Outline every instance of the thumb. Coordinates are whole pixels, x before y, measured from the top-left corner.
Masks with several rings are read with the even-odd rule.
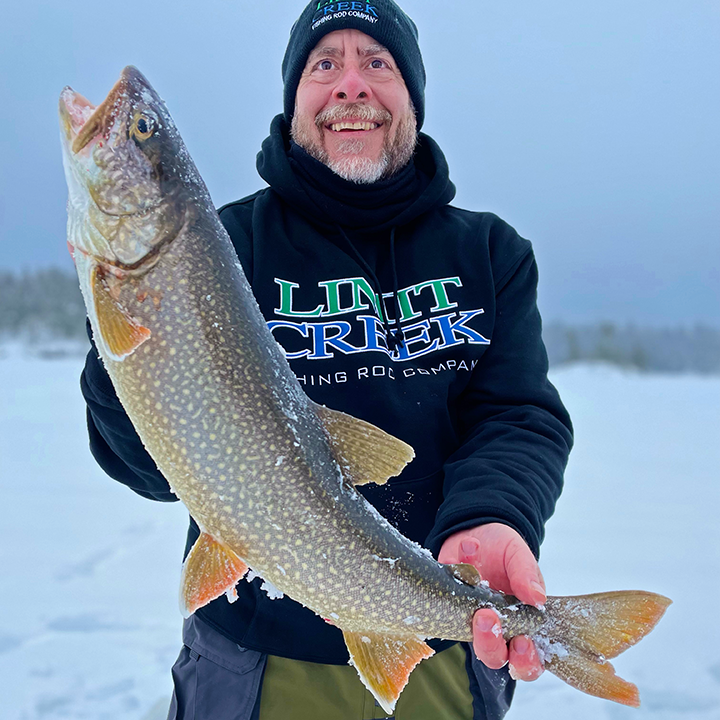
[[[535,606],[543,605],[546,600],[545,582],[537,562],[531,550],[523,540],[519,539],[509,546],[506,554],[505,567],[511,591],[521,602]]]
[[[445,564],[468,563],[473,564],[480,547],[479,541],[475,538],[463,533],[451,537],[446,540],[441,549],[438,556],[438,561]]]

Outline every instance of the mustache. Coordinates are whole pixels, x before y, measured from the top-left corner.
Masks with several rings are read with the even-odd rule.
[[[315,123],[318,128],[322,128],[325,125],[344,120],[346,118],[351,117],[360,121],[389,124],[393,120],[391,113],[387,110],[375,108],[363,103],[353,103],[349,104],[339,104],[322,111],[315,117]]]

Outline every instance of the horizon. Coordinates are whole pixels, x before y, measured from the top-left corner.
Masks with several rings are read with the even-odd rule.
[[[496,213],[533,242],[540,270],[539,304],[545,321],[666,326],[720,325],[720,142],[716,130],[720,116],[720,6],[711,0],[699,0],[690,7],[679,0],[640,0],[630,6],[620,0],[580,7],[568,0],[558,0],[551,5],[512,0],[499,7],[457,0],[449,13],[430,0],[406,0],[400,4],[417,23],[428,77],[425,132],[437,140],[447,157],[458,192],[453,205]],[[141,25],[131,14],[103,22],[102,10],[87,0],[73,0],[62,5],[12,5],[0,30],[1,88],[10,110],[0,121],[0,270],[73,268],[65,247],[65,189],[58,137],[56,105],[62,87],[69,84],[97,105],[105,96],[126,64],[136,64],[164,98],[218,207],[265,186],[255,171],[254,157],[282,103],[280,66],[291,24],[304,8],[304,2],[275,0],[271,12],[266,4],[227,5],[211,0],[201,9],[186,0],[161,0],[146,11]]]

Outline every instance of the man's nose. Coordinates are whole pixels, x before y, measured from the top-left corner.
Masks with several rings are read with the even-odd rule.
[[[361,100],[369,100],[372,96],[372,90],[369,84],[361,72],[356,68],[346,68],[343,73],[335,89],[334,94],[337,100],[346,100],[350,102],[355,102]]]

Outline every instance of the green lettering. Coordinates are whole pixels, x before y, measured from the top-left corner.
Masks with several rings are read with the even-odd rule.
[[[353,298],[354,306],[358,306],[361,308],[367,308],[368,306],[361,303],[360,296],[363,295],[370,301],[380,319],[384,321],[384,314],[381,302],[365,278],[359,277],[349,279],[353,286]]]
[[[275,312],[280,315],[292,317],[315,317],[320,316],[323,312],[324,306],[320,305],[311,311],[299,311],[293,310],[292,306],[293,300],[292,295],[293,289],[301,287],[298,284],[288,281],[275,278],[275,282],[280,286],[280,307],[275,309]]]
[[[357,294],[353,292],[353,305],[349,307],[345,308],[341,306],[340,291],[340,287],[344,285],[352,284],[352,280],[345,279],[318,282],[318,286],[325,288],[327,309],[323,314],[325,316],[333,316],[348,313],[367,308],[367,306],[359,303],[356,296]]]
[[[368,282],[361,277],[318,282],[318,286],[325,287],[327,307],[322,316],[332,316],[355,312],[368,309],[368,305],[361,300],[361,294],[368,298],[382,319],[380,307],[376,296]],[[349,307],[341,307],[340,288],[344,285],[351,285],[352,305]]]
[[[398,291],[398,297],[401,314],[400,322],[402,322],[420,317],[422,313],[414,311],[408,294],[411,292],[415,293],[416,288],[412,287],[405,288]]]
[[[445,287],[446,284],[457,287],[462,287],[462,283],[459,277],[453,277],[451,278],[440,279],[423,282],[417,285],[412,288],[413,293],[417,295],[426,287],[430,287],[434,295],[436,305],[430,311],[435,312],[452,308],[459,304],[455,302],[451,303],[448,297],[447,291]]]

